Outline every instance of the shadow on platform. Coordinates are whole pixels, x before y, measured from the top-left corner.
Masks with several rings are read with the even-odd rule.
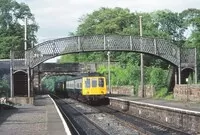
[[[5,121],[6,121],[8,117],[9,117],[13,114],[19,111],[18,110],[18,109],[12,106],[11,106],[4,104],[0,104],[0,125]]]

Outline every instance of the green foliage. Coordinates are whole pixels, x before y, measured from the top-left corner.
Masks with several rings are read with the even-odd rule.
[[[100,8],[99,10],[95,11],[91,14],[88,14],[84,16],[80,19],[80,24],[78,27],[77,34],[75,35],[84,35],[103,34],[113,34],[128,35],[132,35],[139,36],[139,15],[143,16],[143,21],[142,19],[143,27],[143,36],[146,36],[163,37],[167,35],[162,31],[158,31],[158,24],[154,23],[154,19],[152,18],[151,14],[147,13],[140,13],[134,12],[136,13],[131,13],[129,9],[125,9],[116,7],[117,8]]]
[[[168,89],[165,87],[161,88],[160,90],[156,91],[155,98],[163,98],[167,95]]]
[[[135,15],[130,13],[129,9],[116,8],[112,9],[108,8],[102,8],[97,11],[95,11],[91,14],[84,16],[80,19],[80,24],[77,31],[77,35],[83,35],[102,34],[120,34],[123,30],[125,28],[129,26],[130,26],[131,23],[135,22]]]
[[[155,20],[151,14],[147,13],[131,13],[129,9],[125,9],[116,7],[118,8],[102,8],[84,16],[80,19],[80,24],[77,29],[76,33],[72,34],[78,36],[86,35],[90,35],[103,34],[107,35],[111,34],[128,35],[139,36],[139,16],[142,15],[143,17],[142,21],[143,29],[143,36],[160,37],[164,38],[168,34],[163,31],[158,29],[158,23],[155,23]],[[85,53],[80,55],[78,54],[70,54],[62,57],[60,61],[61,63],[68,62],[73,62],[92,61],[98,62],[101,61],[106,61],[107,57],[106,53],[101,52],[99,53],[96,52],[92,53]],[[120,52],[111,52],[111,61],[119,61],[121,65],[129,63],[135,63],[140,60],[139,54]],[[145,56],[145,64],[150,65],[154,63],[155,59],[154,58],[153,60],[151,56]],[[164,65],[163,62],[160,64]],[[153,63],[149,62],[152,61]]]
[[[133,87],[134,85],[136,92],[139,85],[140,79],[140,71],[138,66],[136,65],[129,64],[127,65],[123,67],[122,67],[119,65],[111,65],[111,69],[110,67],[111,73],[111,84],[116,86],[127,85],[133,85]],[[107,75],[108,77],[108,70],[107,66],[100,66],[97,71],[98,72],[102,74],[108,78]]]
[[[9,88],[8,81],[6,80],[0,80],[0,97],[8,97],[9,92]]]
[[[150,13],[146,13],[130,12],[130,10],[116,7],[117,8],[101,8],[97,10],[90,14],[84,15],[80,20],[80,24],[77,29],[77,31],[72,34],[78,36],[87,35],[104,34],[106,35],[111,34],[130,35],[139,36],[139,16],[142,16],[142,20],[143,36],[157,37],[171,40],[179,46],[199,46],[200,36],[199,32],[200,28],[200,20],[199,18],[200,14],[200,10],[196,9],[188,9],[180,13],[169,11],[171,10],[161,10]],[[77,62],[84,60],[87,61],[106,61],[106,56],[104,52],[104,54],[94,52],[96,53],[86,53],[82,55],[71,56],[67,58],[62,58],[61,61],[62,63],[68,60],[71,60]],[[139,61],[139,56],[138,54],[118,52],[112,52],[112,56],[111,61],[118,61],[122,64],[127,64],[128,62]],[[148,55],[144,55],[144,62],[146,66],[153,66],[166,68],[169,66],[166,63]],[[192,32],[191,36],[187,39],[185,34],[188,30]]]
[[[186,42],[186,46],[193,47],[198,47],[199,49],[200,45],[200,35],[199,37],[200,31],[200,10],[198,9],[186,9],[188,10],[184,10],[181,14],[182,17],[184,21],[185,26],[189,29],[190,32],[191,30],[191,34]]]
[[[159,10],[161,11],[157,11],[153,13],[152,14],[155,22],[159,24],[159,28],[158,29],[166,33],[167,34],[165,36],[169,35],[171,37],[169,38],[176,41],[180,41],[185,39],[184,34],[186,28],[184,26],[183,21],[180,15],[179,14],[179,13],[174,12],[167,10]]]
[[[23,43],[23,39],[19,37],[15,36],[7,36],[5,37],[0,37],[0,53],[1,51],[0,56],[0,58],[9,58],[10,50],[15,48],[16,46],[13,45],[19,45],[22,41]]]
[[[45,78],[42,83],[44,89],[48,91],[53,92],[55,87],[55,78],[54,77],[50,77],[47,79]]]
[[[80,19],[80,24],[78,27],[76,32],[70,34],[74,36],[91,35],[101,34],[108,35],[110,34],[139,36],[139,16],[142,16],[142,20],[143,36],[146,37],[148,36],[153,37],[163,38],[168,40],[172,40],[175,45],[182,47],[186,46],[191,47],[200,47],[200,9],[188,9],[180,13],[174,12],[167,10],[161,10],[150,13],[144,13],[132,12],[128,9],[116,8],[101,8],[92,13],[84,16]],[[112,85],[133,85],[137,91],[140,81],[140,56],[139,54],[123,52],[111,52],[111,61],[118,62],[119,65],[111,66],[111,81]],[[168,63],[157,58],[149,55],[144,55],[145,75],[145,84],[151,84],[155,86],[157,92],[161,90],[161,94],[157,93],[158,97],[166,95],[166,83],[167,77]],[[64,63],[65,62],[100,62],[107,61],[107,57],[106,52],[99,52],[101,53],[93,52],[95,53],[72,54],[62,57],[60,62]],[[103,66],[98,69],[99,73],[104,73],[107,77],[107,67]],[[186,35],[187,31],[191,32],[191,35]]]
[[[70,77],[68,76],[51,76],[43,78],[42,85],[45,90],[52,92],[54,92],[55,88],[55,84],[60,81],[64,81],[68,78]]]
[[[27,25],[28,32],[27,30],[28,39],[27,44],[29,48],[32,42],[36,43],[36,37],[33,33],[37,31],[38,29],[38,27],[35,21],[34,17],[29,8],[28,5],[27,5],[23,3],[19,3],[14,0],[1,0],[0,3],[0,53],[0,58],[9,58],[10,50],[12,49],[19,50],[23,50],[24,48],[23,44],[24,40],[24,27],[20,22],[24,21],[24,18],[27,17],[29,21],[28,22],[28,27]]]
[[[166,84],[167,75],[165,71],[163,69],[159,68],[152,68],[150,74],[150,84],[154,85],[156,89],[157,90],[158,90],[166,85],[165,82]]]
[[[117,86],[126,85],[133,85],[134,87],[135,93],[137,93],[138,89],[139,84],[140,86],[140,68],[139,66],[128,63],[127,65],[122,67],[122,66],[115,64],[117,65],[111,65],[111,69],[110,67],[111,73],[111,85]],[[168,96],[168,90],[166,86],[167,72],[167,71],[160,68],[150,67],[145,67],[145,84],[151,84],[155,86],[156,90],[156,98],[161,98],[167,96]],[[97,70],[99,73],[104,74],[108,79],[108,70],[107,66],[99,66],[98,70]],[[170,95],[169,97],[166,98],[170,98]]]
[[[173,93],[169,93],[167,88],[165,87],[160,88],[162,89],[157,90],[155,95],[154,98],[159,99],[172,100],[173,100],[174,96],[173,97]]]
[[[194,81],[194,77],[191,73],[188,78],[188,84],[194,84],[195,82]]]
[[[174,98],[174,97],[173,93],[168,93],[165,97],[164,99],[169,100],[173,100]]]
[[[101,62],[106,60],[107,56],[108,55],[104,52],[96,52],[92,53],[83,53],[73,54],[69,54],[62,56],[60,60],[59,59],[59,63],[74,62]]]

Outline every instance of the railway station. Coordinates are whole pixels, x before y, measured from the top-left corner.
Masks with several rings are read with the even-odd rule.
[[[199,101],[198,95],[199,87],[197,84],[191,85],[181,84],[182,77],[188,77],[182,73],[183,69],[190,68],[194,69],[196,72],[196,49],[183,50],[181,53],[178,48],[174,48],[170,45],[172,50],[177,50],[176,55],[170,57],[165,55],[171,55],[173,54],[164,54],[158,51],[163,49],[156,48],[156,52],[148,52],[157,55],[162,54],[159,56],[171,61],[177,68],[178,73],[173,74],[175,86],[174,89],[174,97],[185,102],[169,101],[148,99],[153,96],[151,95],[154,93],[152,89],[146,88],[144,90],[140,89],[137,97],[133,96],[133,91],[129,88],[122,88],[124,87],[117,88],[113,87],[111,92],[107,86],[108,91],[103,95],[106,95],[108,101],[106,105],[113,109],[115,109],[122,113],[136,117],[156,122],[156,123],[166,127],[163,130],[167,133],[178,133],[183,134],[198,133],[199,131],[200,109],[199,104],[193,104],[186,101]],[[68,63],[64,64],[48,63],[41,64],[43,61],[58,55],[61,53],[66,53],[61,50],[58,52],[54,52],[50,55],[50,51],[40,55],[38,59],[33,59],[34,54],[32,54],[34,51],[38,53],[41,46],[39,45],[34,48],[24,53],[30,53],[33,55],[26,59],[22,58],[15,59],[14,51],[11,58],[11,59],[1,63],[5,65],[4,69],[7,69],[10,79],[11,86],[10,97],[8,101],[14,104],[28,104],[36,106],[36,108],[31,106],[30,112],[24,111],[30,116],[29,112],[34,118],[33,112],[37,112],[37,104],[48,107],[50,102],[52,110],[54,108],[54,113],[47,108],[42,111],[46,112],[44,123],[46,122],[46,128],[41,130],[45,133],[50,133],[55,134],[50,127],[54,126],[56,123],[51,126],[52,119],[54,119],[61,124],[65,123],[63,129],[58,131],[77,132],[75,129],[69,129],[66,123],[60,120],[64,120],[69,119],[65,111],[67,107],[63,107],[62,102],[69,103],[72,101],[63,101],[57,97],[53,96],[53,99],[45,94],[50,93],[46,90],[42,90],[41,81],[44,77],[49,75],[56,76],[60,75],[77,76],[84,75],[90,76],[96,72],[96,68],[95,64]],[[117,45],[114,41],[119,39],[119,37],[113,36],[106,37],[106,36],[99,37],[105,42],[102,42],[102,47],[98,47],[99,50],[114,50]],[[129,35],[130,43],[121,48],[117,47],[116,49],[121,50],[131,49],[132,50],[138,48],[136,43],[138,39],[130,36]],[[65,48],[70,47],[68,44],[68,38],[63,38],[48,42],[41,44],[47,48],[52,43],[57,45],[58,47],[60,42],[66,42],[66,47],[62,50],[70,50]],[[77,42],[77,48],[74,44],[74,49],[71,48],[70,52],[73,50],[85,51],[82,49],[78,49],[81,45],[85,50],[89,49],[96,50],[95,45],[92,49],[90,44],[81,44],[81,42]],[[125,129],[129,132],[139,133],[150,132],[162,132],[160,131],[154,131],[151,127],[149,132],[144,126],[142,131],[131,131],[131,129]],[[63,83],[57,88],[63,89],[64,87],[72,89],[72,81],[68,84]],[[87,38],[81,39],[81,36],[74,40],[80,41],[87,40],[83,43],[91,43],[93,38]],[[148,44],[152,43],[152,47],[157,47],[161,41],[153,39],[154,42],[150,42]],[[112,39],[113,46],[108,46],[107,38]],[[18,110],[23,112],[26,108],[20,107]],[[92,87],[96,85],[93,79],[91,83]],[[109,122],[108,123],[110,127],[115,126]],[[55,103],[55,107],[52,107],[51,102]],[[147,41],[152,41],[152,39],[144,39]],[[99,87],[101,82],[96,82]],[[119,122],[120,128],[124,127]],[[92,132],[90,131],[77,131],[80,132]],[[120,40],[126,39],[128,37],[124,37]],[[63,95],[62,91],[58,96]],[[101,135],[103,131],[99,129]],[[135,130],[140,128],[138,125]],[[185,53],[189,51],[194,53]],[[182,58],[177,56],[186,56]],[[88,87],[87,83],[84,87]],[[162,42],[167,44],[167,41]],[[191,58],[195,61],[190,61]],[[79,88],[77,83],[77,90]],[[69,90],[66,97],[68,97]],[[92,43],[95,44],[96,40]],[[106,82],[102,83],[106,85]],[[86,91],[90,92],[86,88]],[[63,119],[63,113],[65,114]],[[74,83],[73,87],[76,86]],[[52,48],[48,50],[55,49]],[[77,104],[73,102],[72,104]],[[93,124],[95,125],[99,123]],[[182,53],[184,54],[177,54]]]
[[[115,9],[111,5],[107,8],[99,7],[99,9],[87,14],[80,19],[76,32],[70,32],[69,36],[55,36],[56,31],[63,31],[60,29],[49,31],[46,35],[52,34],[55,38],[37,42],[37,37],[36,33],[39,27],[27,3],[34,7],[34,3],[21,0],[10,0],[4,2],[0,8],[0,30],[0,79],[0,135],[24,135],[28,134],[39,135],[115,135],[133,135],[148,134],[161,135],[165,134],[188,135],[200,135],[200,92],[199,42],[200,20],[199,22],[200,10],[193,8],[176,12],[168,10],[162,10],[151,12],[136,12],[131,9],[118,7],[114,3]],[[65,19],[58,15],[53,20],[57,20],[62,21],[55,24],[59,25]],[[69,20],[65,23],[73,24],[73,19]],[[42,13],[34,11],[37,15]],[[66,8],[61,8],[62,12]],[[50,8],[42,14],[52,9]],[[52,59],[57,59],[53,63]],[[77,5],[69,2],[68,4]],[[48,23],[50,26],[51,18]],[[51,13],[53,17],[55,13]]]

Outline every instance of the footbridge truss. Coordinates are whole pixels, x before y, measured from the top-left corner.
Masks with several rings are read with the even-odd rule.
[[[88,52],[101,51],[120,51],[135,52],[148,54],[153,55],[165,60],[178,67],[179,77],[180,81],[181,70],[185,68],[190,68],[194,70],[196,75],[197,68],[196,59],[196,48],[181,48],[169,41],[163,39],[153,38],[149,38],[129,36],[113,35],[94,35],[92,36],[78,36],[62,38],[47,41],[39,44],[33,48],[26,51],[15,51],[11,52],[11,56],[12,70],[17,71],[15,70],[31,69],[35,67],[41,63],[47,60],[55,57],[60,55],[74,53]],[[19,62],[20,59],[25,59],[24,63]]]

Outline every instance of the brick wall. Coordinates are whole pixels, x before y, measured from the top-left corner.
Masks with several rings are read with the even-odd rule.
[[[112,94],[126,95],[134,96],[133,95],[135,94],[133,93],[134,87],[132,86],[112,86]]]
[[[191,101],[200,102],[200,84],[182,84],[180,85],[175,85],[174,90],[174,98],[178,100],[185,101]]]
[[[145,85],[144,88],[144,97],[150,98],[151,96],[152,98],[155,92],[155,89],[153,85]],[[139,86],[138,95],[138,97],[142,97],[142,93],[141,86]]]

